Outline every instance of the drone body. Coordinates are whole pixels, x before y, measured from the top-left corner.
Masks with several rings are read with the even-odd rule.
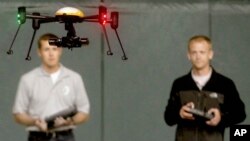
[[[66,7],[59,9],[55,14],[55,16],[61,16],[65,15],[72,16],[76,16],[82,18],[84,17],[84,13],[80,10],[76,8],[72,7]]]
[[[21,26],[23,24],[26,22],[26,19],[32,19],[32,26],[34,31],[33,34],[31,41],[26,59],[27,60],[31,60],[30,53],[35,35],[37,30],[39,29],[41,24],[54,22],[63,23],[65,24],[65,30],[67,31],[67,35],[65,37],[53,39],[49,39],[49,44],[51,45],[55,45],[59,47],[69,48],[69,49],[82,47],[80,46],[84,45],[88,45],[90,43],[89,42],[88,38],[82,38],[77,36],[75,30],[74,25],[75,23],[90,22],[94,22],[99,23],[102,27],[108,46],[108,50],[106,54],[111,55],[113,54],[111,50],[110,45],[107,34],[105,25],[108,23],[112,26],[111,27],[115,32],[121,48],[123,53],[122,60],[126,60],[129,58],[127,58],[120,39],[117,31],[119,14],[118,12],[111,12],[111,16],[108,20],[107,13],[107,8],[103,6],[99,6],[99,12],[97,15],[93,15],[87,16],[80,10],[76,8],[70,7],[65,7],[58,10],[56,12],[54,16],[46,16],[36,12],[31,14],[27,14],[26,12],[26,8],[24,7],[19,7],[18,10],[18,15],[17,15],[19,26],[10,47],[8,51],[7,50],[7,54],[13,54],[13,52],[12,47]]]

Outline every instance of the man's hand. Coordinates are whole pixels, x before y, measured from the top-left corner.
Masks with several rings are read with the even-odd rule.
[[[59,127],[63,126],[72,125],[73,124],[71,118],[64,119],[63,117],[57,117],[54,122],[54,127]]]
[[[211,120],[207,121],[206,122],[207,125],[213,126],[217,126],[221,120],[221,114],[219,110],[220,109],[215,108],[211,108],[208,112],[208,114],[213,114],[214,116]]]
[[[179,113],[181,118],[183,119],[194,120],[195,119],[193,115],[194,114],[189,113],[190,109],[193,108],[194,108],[194,103],[192,102],[190,102],[185,105],[181,107],[183,108],[181,108]]]
[[[46,121],[40,119],[36,119],[35,122],[35,126],[37,126],[41,131],[45,132],[49,129],[47,129],[47,125]]]

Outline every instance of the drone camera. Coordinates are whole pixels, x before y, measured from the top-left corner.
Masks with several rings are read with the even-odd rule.
[[[49,44],[49,45],[60,46],[61,46],[61,41],[62,43],[61,38],[51,38],[48,40]]]
[[[17,20],[18,24],[22,24],[26,22],[26,8],[24,7],[18,7],[18,9]]]
[[[83,45],[88,45],[89,43],[89,42],[88,38],[72,37],[71,38],[67,37],[63,37],[61,38],[53,38],[49,39],[49,43],[50,45],[54,45],[59,47],[74,48],[81,47]]]
[[[99,23],[103,25],[105,25],[107,21],[107,8],[103,6],[100,6],[99,9]]]

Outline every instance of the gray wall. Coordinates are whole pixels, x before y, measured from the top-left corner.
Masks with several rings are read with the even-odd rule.
[[[111,57],[105,55],[102,51],[101,29],[98,24],[93,24],[85,23],[76,25],[78,35],[89,38],[90,42],[90,46],[79,49],[75,49],[72,51],[65,49],[62,61],[64,65],[80,73],[83,77],[90,100],[91,104],[91,118],[89,122],[76,128],[76,134],[77,140],[101,141],[102,137],[102,131],[104,131],[103,141],[153,141],[174,140],[175,127],[170,127],[165,124],[163,118],[164,109],[168,99],[172,81],[177,77],[186,73],[190,70],[190,64],[186,58],[186,48],[187,40],[192,36],[196,34],[204,34],[210,36],[213,41],[215,53],[215,57],[212,63],[216,70],[233,79],[235,82],[243,100],[246,105],[247,114],[249,115],[250,100],[248,95],[250,91],[249,87],[250,79],[249,73],[250,69],[249,55],[250,49],[249,31],[250,27],[250,3],[247,1],[228,1],[224,0],[211,2],[194,0],[181,0],[177,2],[172,0],[168,1],[158,0],[154,2],[147,0],[140,0],[136,1],[126,0],[107,0],[108,5],[118,7],[121,11],[119,32],[129,59],[125,62],[121,60],[121,52],[113,32],[108,28],[112,48],[115,54]],[[29,10],[52,14],[61,7],[66,6],[75,6],[84,10],[85,13],[90,14],[97,12],[94,9],[82,8],[78,4],[84,5],[89,4],[98,4],[98,0],[92,1],[75,1],[75,3],[65,0],[57,3],[53,2],[42,2],[31,0],[23,0],[24,4],[21,1],[11,2],[4,1],[0,2],[0,31],[1,35],[0,42],[0,95],[0,139],[6,141],[22,141],[26,140],[26,133],[23,126],[18,125],[13,121],[11,111],[18,82],[21,75],[39,65],[39,59],[36,54],[36,41],[34,43],[31,55],[33,60],[27,62],[25,59],[32,33],[30,20],[22,27],[14,45],[14,54],[8,57],[5,53],[9,46],[17,28],[16,17],[16,11],[18,6],[23,5],[43,6]],[[63,25],[57,24],[42,25],[37,36],[47,32],[52,32],[61,36],[66,34]],[[249,125],[250,119],[248,116],[244,123]],[[104,83],[102,84],[101,74],[104,74]],[[104,61],[104,68],[101,68],[101,61]],[[104,96],[104,105],[102,108],[102,96]],[[102,119],[104,122],[104,130],[102,130]],[[227,130],[226,140],[229,140]],[[104,115],[101,114],[103,108]],[[107,50],[106,41],[105,48]]]

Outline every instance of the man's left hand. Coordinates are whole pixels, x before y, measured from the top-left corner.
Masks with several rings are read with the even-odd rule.
[[[221,114],[219,110],[220,109],[215,108],[211,108],[208,112],[208,114],[212,114],[215,116],[213,118],[208,121],[206,121],[206,124],[212,126],[217,126],[221,120]]]
[[[72,121],[69,119],[65,119],[62,117],[57,117],[54,122],[54,127],[58,127],[70,125],[72,124]]]

